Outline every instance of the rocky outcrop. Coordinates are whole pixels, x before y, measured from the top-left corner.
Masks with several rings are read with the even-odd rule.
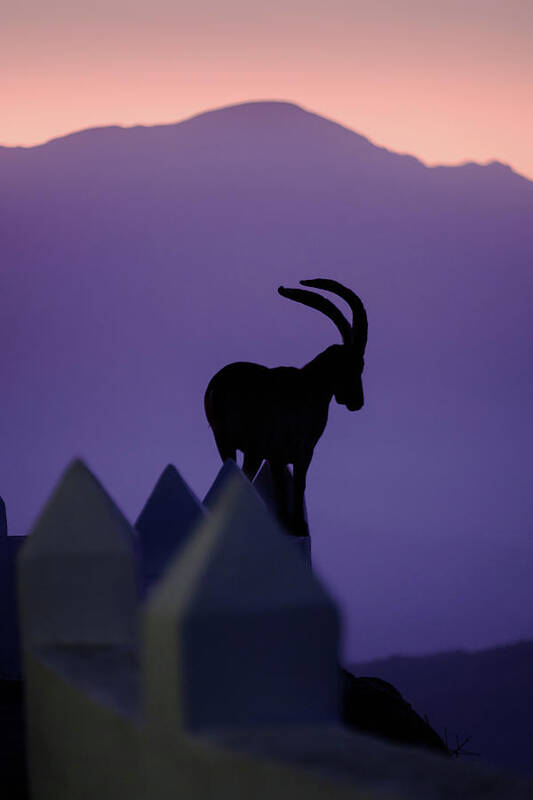
[[[422,747],[448,755],[449,751],[447,745],[423,718],[419,716],[394,686],[382,679],[371,677],[357,677],[342,668],[341,672],[342,718],[346,726],[396,742]]]

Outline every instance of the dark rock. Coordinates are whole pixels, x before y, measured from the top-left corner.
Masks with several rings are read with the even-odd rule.
[[[356,677],[346,670],[341,669],[342,719],[346,726],[378,736],[399,743],[414,745],[449,754],[449,750],[444,742],[425,720],[418,715],[395,687],[383,680],[371,677]]]
[[[27,800],[28,796],[26,765],[23,701],[23,685],[21,681],[13,680],[0,680],[0,770],[2,790],[2,795],[10,800]]]

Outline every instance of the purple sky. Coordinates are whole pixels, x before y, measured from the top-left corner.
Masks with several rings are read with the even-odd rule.
[[[66,464],[75,456],[83,456],[130,519],[135,519],[164,465],[174,463],[199,497],[204,496],[220,465],[203,412],[202,396],[210,376],[228,361],[240,360],[301,365],[340,337],[330,320],[278,297],[275,287],[318,276],[334,277],[357,290],[367,306],[369,322],[364,410],[353,414],[332,404],[329,425],[317,448],[309,476],[308,501],[315,565],[341,604],[346,619],[346,654],[355,661],[396,652],[426,652],[458,646],[480,647],[531,636],[532,504],[530,485],[532,378],[530,363],[533,231],[533,185],[501,165],[430,169],[413,159],[380,150],[358,135],[288,104],[258,104],[209,114],[178,126],[85,132],[31,151],[0,150],[0,234],[4,243],[0,365],[2,380],[0,491],[6,501],[11,533],[25,533]]]

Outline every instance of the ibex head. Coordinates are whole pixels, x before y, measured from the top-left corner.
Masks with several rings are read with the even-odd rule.
[[[328,349],[332,367],[331,379],[335,398],[338,404],[345,405],[351,412],[361,409],[364,403],[364,398],[361,378],[364,365],[364,354],[367,338],[368,327],[366,311],[362,302],[356,294],[335,280],[319,278],[299,281],[302,285],[333,292],[346,301],[352,310],[352,321],[351,325],[338,308],[329,300],[318,294],[302,289],[287,289],[279,286],[278,292],[284,297],[317,309],[326,315],[335,323],[343,339],[343,345],[334,345]]]

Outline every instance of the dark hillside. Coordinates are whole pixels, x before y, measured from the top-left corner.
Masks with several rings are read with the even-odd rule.
[[[533,642],[520,642],[513,645],[499,647],[477,652],[454,651],[423,657],[396,657],[353,665],[354,674],[375,676],[390,682],[397,688],[419,713],[427,716],[432,726],[442,735],[447,727],[449,746],[455,746],[455,735],[471,737],[465,749],[479,752],[481,760],[489,764],[533,774]]]

